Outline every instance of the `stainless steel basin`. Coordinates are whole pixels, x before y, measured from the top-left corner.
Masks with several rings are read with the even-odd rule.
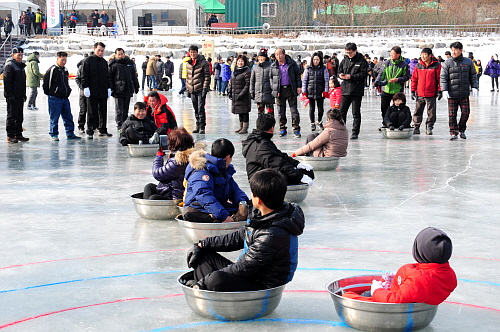
[[[298,203],[303,201],[307,197],[309,186],[306,184],[301,184],[297,185],[288,185],[287,187],[287,191],[285,197],[285,201],[289,202]]]
[[[181,229],[182,233],[184,237],[188,242],[192,244],[209,237],[228,234],[238,230],[244,228],[246,224],[246,221],[223,223],[202,223],[186,221],[183,220],[182,215],[181,215],[176,218]]]
[[[302,156],[298,156],[294,159],[296,159],[302,163],[304,163],[308,164],[312,166],[314,171],[326,171],[335,170],[339,165],[340,161],[340,157],[322,157]]]
[[[361,330],[371,332],[407,332],[420,330],[429,325],[434,318],[436,314],[438,306],[430,305],[423,303],[406,303],[402,304],[366,302],[343,297],[342,294],[347,291],[354,291],[358,293],[369,290],[373,279],[380,279],[381,275],[362,275],[343,278],[335,280],[327,284],[326,288],[332,297],[337,313],[342,320],[351,327]]]
[[[177,279],[182,288],[188,305],[194,313],[203,317],[216,320],[231,321],[247,320],[259,318],[268,315],[274,311],[279,304],[285,285],[274,288],[259,291],[239,292],[218,292],[195,289],[183,285],[179,280],[182,279],[191,279],[186,276],[193,272],[188,272]]]
[[[387,128],[381,128],[381,130],[385,138],[392,139],[405,139],[410,138],[413,136],[414,128],[404,128],[402,132],[397,128],[392,131]]]
[[[176,215],[178,215],[178,205],[183,200],[155,200],[143,199],[143,192],[131,195],[136,211],[141,217],[146,219],[165,220],[174,219]]]
[[[131,157],[151,157],[155,156],[158,150],[158,145],[156,144],[141,144],[143,145],[135,144],[128,144],[127,149],[128,155]]]

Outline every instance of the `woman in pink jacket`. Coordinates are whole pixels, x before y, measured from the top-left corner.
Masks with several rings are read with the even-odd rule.
[[[347,153],[348,139],[348,134],[339,109],[330,109],[327,113],[327,121],[324,125],[324,131],[320,133],[309,134],[306,140],[306,145],[300,148],[292,154],[292,157],[304,155],[319,157],[345,157]]]

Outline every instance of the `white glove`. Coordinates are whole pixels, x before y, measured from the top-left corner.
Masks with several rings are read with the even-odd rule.
[[[449,94],[448,91],[442,91],[443,98],[446,100],[450,99],[449,98]]]
[[[89,96],[90,98],[90,89],[88,88],[84,88],[84,96],[88,98]]]
[[[301,182],[307,184],[308,186],[312,186],[313,185],[313,181],[312,178],[311,178],[307,175],[303,175],[302,180],[301,178]]]
[[[472,95],[473,97],[477,97],[478,95],[478,89],[476,88],[472,88]]]
[[[298,169],[305,169],[306,171],[310,171],[314,168],[311,165],[303,163],[299,163],[296,167]]]
[[[372,281],[371,290],[371,296],[373,296],[375,291],[375,290],[383,288],[382,282],[380,281],[374,280]]]
[[[112,91],[109,87],[108,89],[108,98],[110,98],[112,93]]]

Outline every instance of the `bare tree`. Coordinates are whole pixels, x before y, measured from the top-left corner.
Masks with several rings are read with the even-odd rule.
[[[116,12],[121,25],[123,29],[124,34],[128,34],[128,28],[125,9],[126,9],[125,4],[125,0],[112,0],[116,8]]]

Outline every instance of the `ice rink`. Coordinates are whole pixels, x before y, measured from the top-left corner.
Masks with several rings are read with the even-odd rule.
[[[500,217],[500,93],[489,93],[489,78],[482,77],[479,98],[471,98],[471,111],[466,140],[449,141],[447,108],[444,100],[438,101],[436,126],[432,137],[422,134],[407,140],[387,140],[376,130],[380,125],[380,98],[370,94],[363,99],[361,132],[357,141],[350,141],[347,156],[336,171],[318,172],[306,200],[300,204],[306,216],[306,230],[299,238],[299,265],[293,281],[287,285],[279,307],[269,316],[246,322],[218,322],[197,316],[189,309],[176,279],[186,270],[186,252],[191,246],[182,236],[177,222],[141,219],[135,211],[130,195],[142,191],[145,184],[154,181],[151,172],[153,158],[131,158],[118,142],[114,119],[114,100],[108,102],[108,127],[113,137],[67,142],[62,130],[59,142],[52,142],[48,134],[49,124],[46,96],[39,90],[37,111],[25,110],[25,135],[31,139],[28,143],[5,144],[5,122],[6,106],[1,87],[0,200],[0,331],[158,331],[177,330],[202,331],[352,331],[342,323],[324,286],[332,280],[346,276],[396,270],[403,264],[413,262],[411,251],[414,238],[421,229],[432,226],[442,229],[451,237],[455,248],[451,262],[459,280],[457,289],[439,309],[434,321],[424,331],[498,331],[500,320],[500,257],[499,253]],[[231,114],[229,100],[211,91],[207,99],[207,134],[196,136],[197,140],[210,144],[214,139],[224,137],[232,140],[238,150],[233,159],[237,182],[250,195],[240,141],[247,137],[233,133],[239,122],[236,115]],[[194,116],[190,99],[177,99],[175,90],[166,93],[179,124],[191,131],[194,127]],[[273,138],[279,148],[290,153],[303,144],[309,131],[308,111],[300,106],[302,138]],[[75,119],[78,113],[78,92],[72,81],[73,93],[70,98]],[[253,129],[257,113],[254,106],[250,122]],[[347,127],[351,129],[353,116],[349,112]],[[415,102],[408,103],[413,112]]]

